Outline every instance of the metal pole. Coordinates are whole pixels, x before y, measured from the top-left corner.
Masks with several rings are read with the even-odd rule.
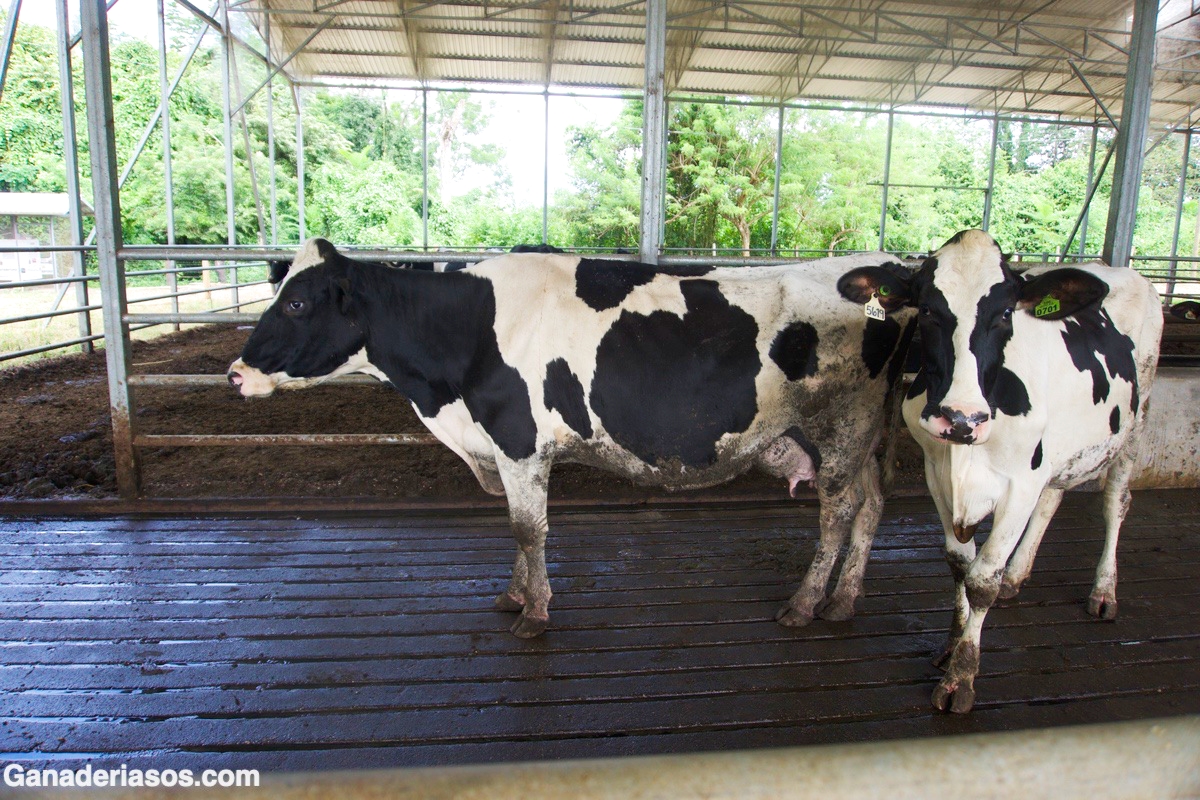
[[[985,231],[989,230],[995,180],[996,157],[998,146],[998,138],[1000,122],[998,112],[993,118],[993,128],[990,149],[987,186],[985,192],[981,228]]]
[[[268,80],[266,100],[267,132],[268,161],[269,165],[269,197],[271,228],[271,245],[278,245],[277,184],[273,101],[273,82],[274,74]],[[271,39],[270,35],[271,27],[269,18],[264,15],[263,26],[263,36],[268,58],[271,56]]]
[[[0,47],[0,99],[2,99],[7,71],[15,38],[15,33],[19,16],[22,0],[12,0],[5,24],[3,43]]]
[[[542,214],[542,233],[541,240],[542,244],[548,244],[548,213],[549,179],[548,165],[549,157],[549,140],[550,112],[549,95],[548,89],[543,92],[544,104],[543,166],[543,191]]]
[[[429,190],[428,175],[429,171],[428,150],[428,91],[426,87],[422,87],[422,195],[423,199],[422,208],[422,246],[424,250],[428,250],[429,244],[428,228],[429,212]]]
[[[1093,186],[1096,179],[1095,171],[1096,151],[1098,140],[1098,124],[1093,123],[1091,133],[1089,151],[1089,163],[1086,196],[1091,197],[1093,192]],[[1079,254],[1082,256],[1086,254],[1086,240],[1088,229],[1088,215],[1086,211],[1081,218],[1079,229]]]
[[[175,245],[175,224],[173,199],[172,150],[171,144],[169,103],[170,89],[168,74],[164,0],[157,0],[160,89],[160,99],[163,147],[164,182],[165,188],[166,233],[168,245]],[[167,274],[167,282],[171,295],[171,305],[172,313],[179,313],[179,307],[177,273],[172,271]],[[177,263],[173,260],[168,260],[165,265],[167,269],[173,270]],[[174,330],[180,330],[180,324],[174,323]]]
[[[1123,101],[1121,126],[1117,134],[1113,182],[1103,253],[1104,261],[1113,266],[1128,266],[1131,254],[1146,140],[1149,124],[1158,0],[1135,0],[1128,65]]]
[[[1176,203],[1174,229],[1172,238],[1171,257],[1167,287],[1167,302],[1169,302],[1169,296],[1174,293],[1178,264],[1177,259],[1182,220],[1183,206],[1185,202],[1190,155],[1192,131],[1184,131],[1182,162]]]
[[[71,244],[77,247],[83,243],[83,231],[79,181],[78,152],[74,97],[73,77],[71,64],[68,5],[68,0],[58,0],[55,4],[58,29],[58,55],[63,133],[64,137],[64,161],[68,199],[70,238]],[[90,305],[88,283],[84,280],[75,281],[75,297],[78,308],[85,308]],[[87,273],[83,253],[77,250],[71,254],[73,277],[81,278]],[[80,338],[91,337],[92,332],[90,313],[82,310],[77,317]],[[93,340],[89,339],[80,344],[81,350],[86,353],[94,351]]]
[[[666,125],[665,67],[667,0],[646,0],[645,67],[640,240],[639,252],[641,261],[656,265],[663,240],[664,212],[665,164],[667,138]]]
[[[1064,253],[1070,249],[1075,237],[1086,221],[1090,209],[1090,205],[1098,189],[1103,176],[1115,151],[1115,143],[1107,151],[1085,198],[1078,218],[1063,248]]]
[[[297,200],[298,236],[301,243],[306,240],[305,203],[305,169],[302,88],[293,85],[293,96],[296,109],[296,142],[298,195]]]
[[[771,242],[771,255],[778,255],[778,233],[780,202],[781,174],[784,122],[786,110],[781,101],[778,110],[779,117],[777,129],[774,171],[774,185]]]
[[[221,0],[220,6],[222,29],[222,91],[225,168],[227,231],[227,244],[236,244],[233,135],[231,104],[231,48],[228,13],[228,0]]]
[[[890,165],[892,150],[894,127],[894,111],[889,109],[885,151],[884,170],[882,185],[881,209],[879,239],[879,250],[885,250],[885,241],[890,175]]]
[[[131,499],[140,494],[140,467],[133,441],[135,434],[131,391],[128,381],[130,363],[128,326],[123,319],[126,308],[124,265],[116,254],[123,245],[119,196],[116,180],[116,160],[107,14],[104,0],[81,0],[82,44],[86,105],[97,239],[96,249],[101,281],[106,356],[117,485],[122,498]]]

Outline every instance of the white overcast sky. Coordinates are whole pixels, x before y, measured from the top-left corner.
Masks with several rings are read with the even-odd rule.
[[[543,109],[541,97],[480,95],[492,99],[492,140],[505,149],[507,155],[504,163],[512,177],[514,194],[518,203],[540,205],[543,193]],[[568,188],[570,175],[566,151],[567,127],[592,122],[607,122],[615,118],[620,104],[616,99],[552,97],[549,137],[549,187],[551,199],[557,189]],[[157,0],[119,0],[109,13],[110,32],[141,38],[157,46]],[[57,27],[54,0],[23,0],[18,23],[35,24],[52,29]],[[478,186],[485,177],[467,177],[453,189],[457,195]],[[78,0],[70,0],[71,28],[78,30]]]

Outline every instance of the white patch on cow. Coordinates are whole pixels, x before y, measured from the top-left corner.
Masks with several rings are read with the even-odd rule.
[[[470,468],[484,490],[494,495],[503,495],[505,491],[496,468],[496,447],[493,441],[471,415],[462,399],[442,407],[434,417],[423,416],[414,404],[413,408],[431,433],[464,461]]]
[[[243,397],[268,396],[278,389],[297,389],[311,387],[338,376],[355,373],[364,373],[384,382],[389,382],[387,376],[368,360],[365,346],[354,354],[343,364],[327,375],[306,378],[291,376],[285,372],[267,373],[248,365],[240,358],[234,361],[227,372],[238,374],[242,379],[236,386]]]

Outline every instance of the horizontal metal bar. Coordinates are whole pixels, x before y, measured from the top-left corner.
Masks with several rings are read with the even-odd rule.
[[[6,282],[0,283],[0,289],[4,289],[27,288],[45,286],[52,286],[89,281],[99,281],[99,275],[90,275],[88,276],[68,277],[41,279],[25,281]]]
[[[36,247],[6,246],[0,246],[0,253],[31,253],[54,252],[92,252],[96,250],[95,246],[81,245],[76,246],[66,245],[40,245]]]
[[[265,266],[267,262],[262,260],[254,262],[239,262],[227,264],[212,264],[204,266],[195,266],[168,268],[149,270],[126,270],[126,277],[132,276],[163,275],[197,272],[218,269],[223,269],[235,266],[239,269],[248,268],[255,266]]]
[[[438,440],[431,434],[243,434],[197,435],[175,434],[170,435],[142,434],[134,437],[134,446],[144,448],[157,447],[254,446],[359,446],[392,445],[421,446],[438,444]]]
[[[87,306],[53,311],[11,318],[0,319],[0,326],[4,325],[35,321],[60,316],[93,311],[101,309],[101,305],[92,304]]]
[[[104,338],[104,334],[97,334],[89,336],[73,339],[57,343],[0,354],[0,361],[5,361],[27,356],[34,355],[58,349],[62,349],[83,343],[96,341]]]
[[[266,248],[256,246],[234,247],[181,245],[177,246],[126,246],[119,251],[119,257],[128,261],[166,260],[187,261],[235,261],[239,262],[279,260],[290,261],[296,252],[296,247]],[[366,260],[389,261],[408,261],[425,263],[447,261],[476,261],[497,256],[503,253],[477,251],[469,252],[417,252],[395,248],[367,248],[339,247],[339,251],[350,257]],[[209,268],[221,265],[212,263]]]
[[[232,313],[198,312],[194,313],[132,314],[125,314],[123,318],[127,323],[134,324],[142,323],[153,324],[180,323],[200,323],[207,324],[228,323],[251,324],[256,323],[261,315],[257,313]]]
[[[200,374],[138,374],[129,376],[128,381],[131,386],[182,386],[193,387],[228,386],[225,375]],[[325,379],[320,385],[348,386],[379,385],[380,381],[373,377],[362,374],[351,374]]]
[[[269,283],[265,281],[261,281],[232,284],[224,284],[199,288],[143,298],[129,299],[127,305],[156,301],[207,293],[229,291],[234,287],[243,288],[257,286]],[[261,298],[265,301],[270,298]]]

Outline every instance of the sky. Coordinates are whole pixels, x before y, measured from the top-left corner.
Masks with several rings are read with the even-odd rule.
[[[512,177],[514,196],[518,204],[540,206],[543,195],[543,136],[544,116],[542,96],[511,96],[485,95],[492,100],[491,140],[503,147],[506,153],[504,164]],[[568,126],[595,122],[603,124],[615,119],[621,103],[616,99],[552,97],[549,139],[549,189],[552,200],[556,191],[570,187],[570,169],[565,146]],[[109,12],[110,33],[142,38],[157,47],[157,0],[119,0]],[[23,0],[18,24],[30,23],[56,30],[55,0]],[[478,188],[486,176],[482,174],[474,178],[467,176],[454,187],[456,195]],[[78,30],[78,0],[69,0],[72,30]],[[172,0],[166,0],[169,9]]]

